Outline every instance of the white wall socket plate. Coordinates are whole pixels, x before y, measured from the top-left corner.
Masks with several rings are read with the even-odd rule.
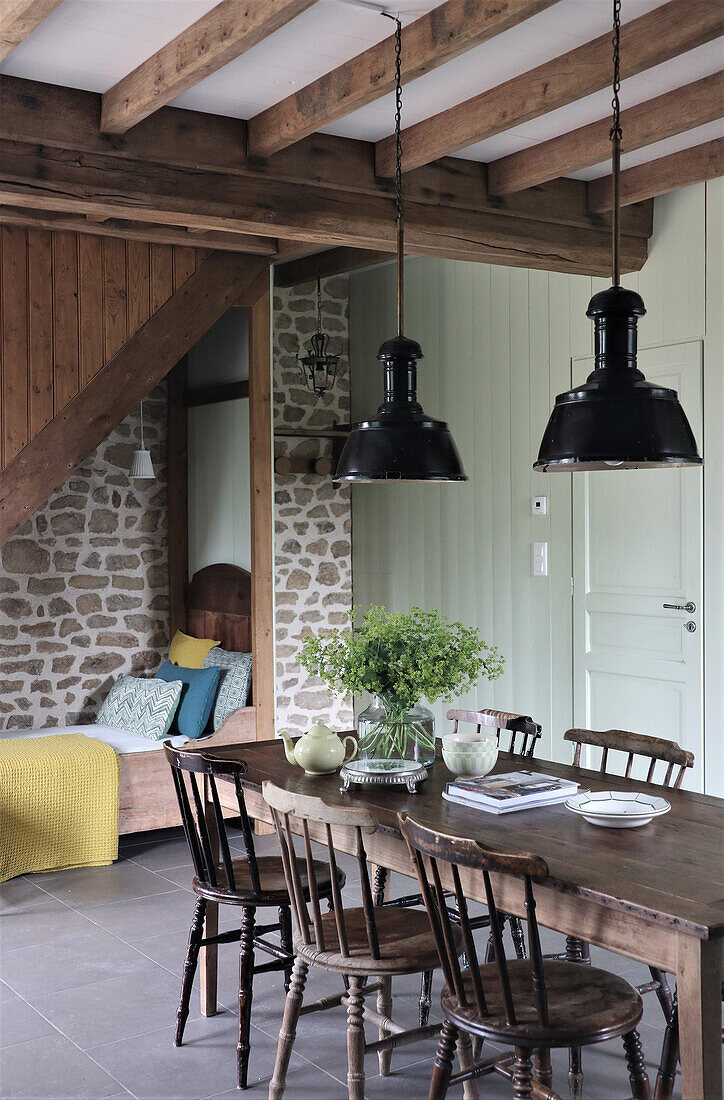
[[[544,496],[532,497],[531,508],[532,515],[547,515],[547,497]]]
[[[548,576],[548,542],[533,542],[533,576]]]

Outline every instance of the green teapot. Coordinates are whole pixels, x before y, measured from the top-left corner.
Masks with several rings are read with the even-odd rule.
[[[331,730],[322,722],[318,720],[311,728],[294,743],[288,733],[282,732],[280,736],[284,743],[286,756],[290,764],[297,764],[302,767],[307,775],[321,775],[334,773],[342,764],[354,758],[358,748],[356,739],[349,734],[343,738]],[[346,744],[351,741],[351,749],[347,753]]]

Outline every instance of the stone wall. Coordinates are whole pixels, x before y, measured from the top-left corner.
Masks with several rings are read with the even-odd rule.
[[[145,439],[153,457],[156,481],[129,480],[131,457],[140,441],[140,408],[129,415],[0,552],[0,729],[39,727],[92,722],[113,681],[122,673],[153,674],[168,650],[168,609],[166,473],[166,387],[158,387],[144,402]]]
[[[301,734],[319,716],[335,730],[350,729],[353,722],[351,702],[333,697],[318,679],[310,677],[296,661],[302,636],[341,624],[352,603],[351,538],[351,500],[349,487],[334,487],[331,477],[312,474],[275,474],[275,605],[277,729]],[[323,281],[323,329],[330,337],[330,352],[342,355],[333,391],[317,399],[303,384],[295,355],[317,329],[316,284],[310,283],[274,291],[274,421],[276,429],[328,429],[336,422],[350,422],[350,393],[348,347],[348,278],[336,277]],[[332,440],[292,440],[275,438],[275,454],[309,458],[330,455]]]

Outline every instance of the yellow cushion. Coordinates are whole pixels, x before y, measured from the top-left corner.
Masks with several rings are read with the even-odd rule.
[[[210,650],[220,645],[220,641],[209,639],[200,639],[189,636],[179,630],[177,630],[171,642],[169,653],[169,660],[176,666],[192,669],[202,669],[204,659]]]

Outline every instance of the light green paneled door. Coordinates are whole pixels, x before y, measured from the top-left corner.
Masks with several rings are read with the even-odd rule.
[[[606,471],[574,475],[574,716],[576,725],[594,729],[619,728],[674,740],[696,754],[695,774],[685,781],[690,788],[703,788],[702,630],[702,470],[694,469]],[[677,390],[701,449],[702,415],[702,348],[699,341],[643,350],[638,363],[648,379]],[[574,383],[579,384],[592,369],[592,358],[574,360]],[[689,611],[667,608],[664,604],[695,606]]]

